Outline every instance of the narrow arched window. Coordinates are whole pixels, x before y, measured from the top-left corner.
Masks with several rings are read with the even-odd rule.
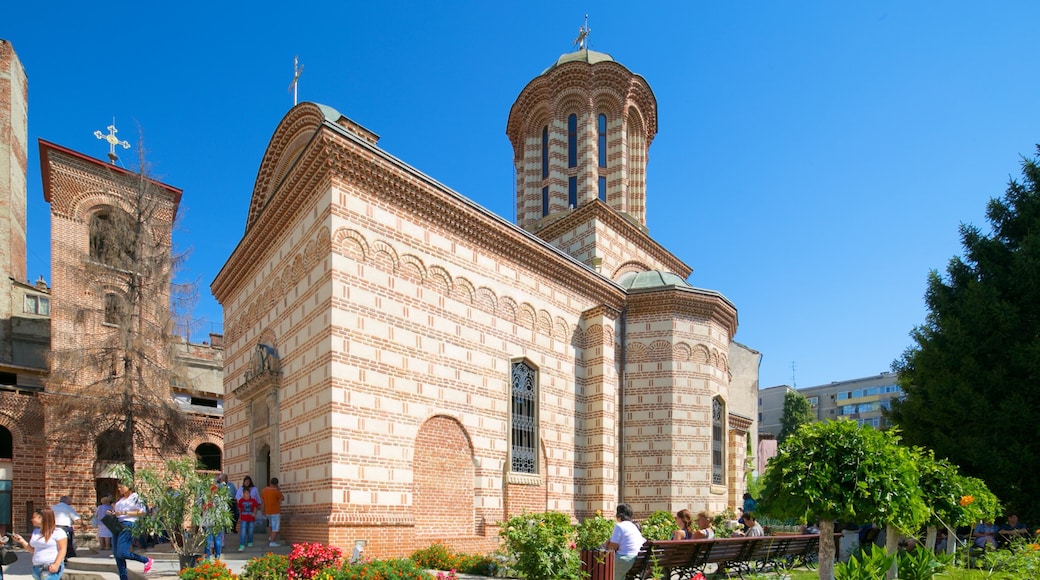
[[[578,204],[577,193],[577,177],[571,176],[568,181],[568,200],[569,208],[572,209],[576,208]]]
[[[599,167],[603,168],[607,167],[607,118],[605,114],[600,114],[598,117],[598,147]]]
[[[107,264],[111,249],[110,236],[112,227],[109,213],[97,213],[92,215],[89,224],[89,234],[90,238],[89,249],[90,257],[95,260]]]
[[[550,200],[549,199],[549,188],[546,186],[542,188],[542,216],[544,217],[548,215],[549,213]]]
[[[546,179],[549,174],[549,139],[548,126],[543,127],[541,141],[542,139],[541,157],[542,179]]]
[[[577,166],[577,118],[575,114],[571,114],[568,118],[568,167],[572,168]]]
[[[712,485],[724,485],[724,465],[725,453],[724,438],[725,410],[724,405],[719,398],[713,398],[712,403],[712,476],[711,481]]]
[[[517,361],[512,364],[511,373],[511,441],[510,447],[511,463],[510,469],[512,472],[533,474],[537,473],[537,419],[536,412],[538,376],[536,370],[523,361]]]
[[[122,321],[122,316],[123,306],[121,298],[117,294],[111,293],[105,294],[104,307],[104,323],[112,325],[119,326]]]

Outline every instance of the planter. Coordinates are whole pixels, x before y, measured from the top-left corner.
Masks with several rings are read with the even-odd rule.
[[[580,550],[581,566],[583,577],[587,580],[613,580],[614,576],[614,552],[603,550]]]
[[[180,569],[185,569],[192,568],[198,565],[203,556],[200,554],[178,554]]]

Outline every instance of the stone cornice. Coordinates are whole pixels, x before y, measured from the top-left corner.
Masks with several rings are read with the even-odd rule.
[[[728,330],[728,338],[731,342],[737,331],[737,311],[733,304],[717,292],[692,288],[677,288],[676,287],[630,293],[626,311],[629,316],[647,314],[683,314],[712,320]]]
[[[751,427],[753,423],[752,419],[744,416],[732,413],[728,413],[728,419],[729,425],[731,429],[744,433],[747,433]]]
[[[270,370],[266,370],[258,374],[251,376],[236,388],[232,390],[232,394],[239,400],[243,401],[248,400],[256,396],[257,394],[269,392],[278,388],[282,375],[281,371]]]
[[[100,190],[113,189],[120,190],[127,189],[132,190],[138,186],[136,181],[142,178],[141,174],[118,167],[39,138],[40,165],[43,184],[43,193],[45,201],[52,204],[52,211],[64,215],[70,215],[67,209],[55,195],[53,176],[58,169],[58,165],[77,166],[94,178],[93,187]],[[175,207],[179,204],[182,194],[182,190],[149,178],[143,177],[150,183],[169,195]]]
[[[692,274],[693,269],[650,237],[641,227],[621,215],[599,199],[595,199],[554,220],[543,228],[535,232],[537,236],[545,240],[557,239],[570,230],[575,230],[580,224],[597,219],[624,238],[630,240],[646,254],[664,264],[667,270],[685,279]]]

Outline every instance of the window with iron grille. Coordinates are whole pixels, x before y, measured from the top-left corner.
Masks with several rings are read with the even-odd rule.
[[[724,405],[719,398],[713,399],[712,418],[712,485],[724,485],[724,459],[725,455],[724,442]]]
[[[511,392],[512,398],[511,409],[511,471],[517,473],[537,474],[537,422],[536,413],[537,391],[537,371],[524,361],[517,361],[512,364],[511,375]]]

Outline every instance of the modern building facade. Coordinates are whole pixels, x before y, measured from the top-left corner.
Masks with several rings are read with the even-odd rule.
[[[437,540],[469,552],[495,549],[499,522],[525,511],[558,510],[581,518],[629,501],[640,518],[656,510],[720,510],[740,504],[754,423],[759,353],[732,342],[737,328],[737,308],[720,293],[688,284],[692,269],[652,238],[646,225],[648,149],[657,131],[657,101],[646,81],[604,53],[582,50],[562,56],[522,90],[507,117],[506,132],[515,150],[517,221],[511,224],[379,148],[377,135],[328,106],[301,102],[278,125],[260,165],[243,237],[211,286],[225,313],[225,439],[229,474],[278,475],[290,501],[283,508],[283,534],[288,540],[328,542],[349,548],[362,539],[369,555],[402,555]]]
[[[888,427],[883,412],[891,408],[891,401],[901,397],[903,393],[898,384],[896,373],[886,372],[873,376],[836,382],[794,390],[786,385],[762,389],[759,394],[759,434],[778,435],[780,430],[784,397],[787,392],[796,392],[808,400],[816,420],[844,418],[857,421],[861,425],[867,425],[877,428]]]

